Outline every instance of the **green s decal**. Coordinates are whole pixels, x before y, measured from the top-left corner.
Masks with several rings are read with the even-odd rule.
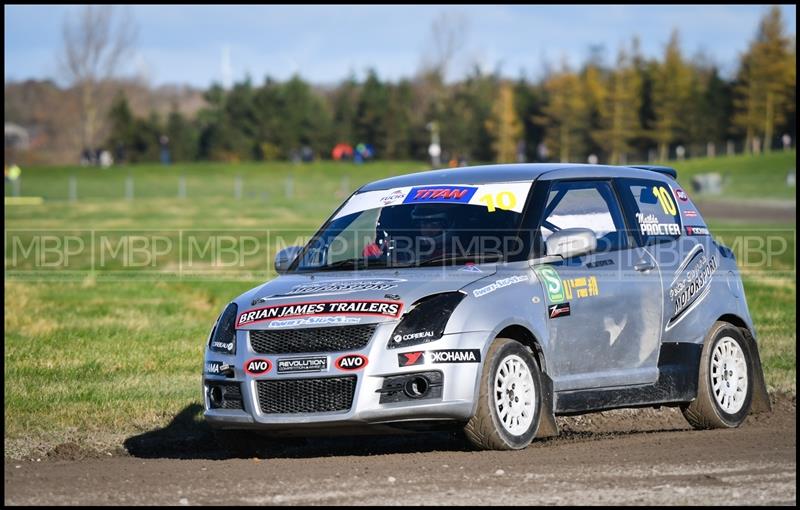
[[[565,301],[565,295],[563,283],[557,272],[553,267],[544,265],[534,268],[534,271],[537,275],[543,284],[547,293],[549,299],[551,303],[559,303]]]

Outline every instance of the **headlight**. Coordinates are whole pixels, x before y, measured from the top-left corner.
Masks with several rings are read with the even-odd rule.
[[[220,316],[212,333],[209,345],[210,350],[228,354],[235,354],[236,350],[236,341],[235,322],[238,311],[238,306],[234,303],[230,303],[224,310]]]
[[[466,295],[460,292],[448,292],[425,297],[414,303],[395,329],[390,338],[387,348],[397,348],[421,344],[436,340],[442,337],[447,321],[456,307]]]

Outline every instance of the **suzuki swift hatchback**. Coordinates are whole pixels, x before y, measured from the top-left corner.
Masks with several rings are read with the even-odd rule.
[[[223,309],[207,340],[203,378],[205,417],[224,445],[236,450],[256,446],[260,437],[429,429],[444,426],[462,427],[475,446],[487,449],[521,449],[534,438],[558,434],[555,416],[639,406],[679,406],[689,423],[696,428],[738,427],[749,412],[769,409],[755,334],[733,252],[714,241],[702,217],[669,168],[557,164],[519,164],[432,171],[395,177],[364,185],[346,200],[306,245],[279,251],[274,264],[280,276],[237,297]]]

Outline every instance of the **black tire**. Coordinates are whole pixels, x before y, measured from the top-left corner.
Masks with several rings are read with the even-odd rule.
[[[712,327],[706,337],[701,357],[698,381],[698,391],[696,399],[687,405],[681,407],[684,417],[696,429],[734,428],[741,425],[749,412],[752,402],[753,388],[755,383],[753,375],[754,371],[753,364],[748,347],[739,328],[725,322],[717,321]],[[746,387],[740,409],[730,412],[723,408],[715,394],[722,394],[725,388],[730,388],[730,383],[739,384],[741,372],[731,376],[733,371],[723,370],[720,374],[715,374],[712,368],[715,350],[722,341],[729,342],[734,341],[743,355],[746,366]],[[722,391],[715,391],[714,386],[715,382],[719,384]]]
[[[464,427],[464,432],[471,443],[479,449],[490,450],[517,450],[526,448],[535,436],[538,430],[542,403],[542,390],[540,370],[531,352],[523,345],[515,340],[504,338],[497,338],[492,343],[486,355],[479,385],[477,408],[475,414]],[[525,431],[514,435],[505,428],[496,408],[495,379],[502,362],[512,354],[523,360],[530,373],[533,384],[532,421]]]

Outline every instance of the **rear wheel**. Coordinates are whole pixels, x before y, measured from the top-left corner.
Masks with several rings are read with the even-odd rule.
[[[539,368],[530,351],[520,343],[512,339],[496,338],[487,353],[481,378],[476,412],[464,428],[465,433],[472,444],[481,449],[505,450],[522,449],[528,446],[537,433],[541,408],[541,382]]]
[[[739,329],[732,325],[724,322],[717,322],[710,331],[704,345],[700,363],[697,399],[682,408],[685,418],[695,429],[730,428],[738,427],[745,419],[750,409],[753,390],[753,363],[749,356],[749,351],[745,346],[743,337]]]

